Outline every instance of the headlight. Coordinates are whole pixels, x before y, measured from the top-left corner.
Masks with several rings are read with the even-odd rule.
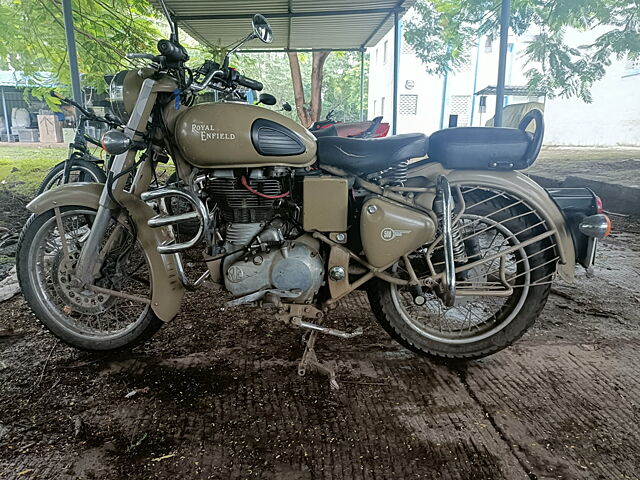
[[[109,93],[112,111],[124,122],[128,122],[138,97],[143,81],[139,75],[137,70],[125,70],[117,73],[111,81],[109,88]]]

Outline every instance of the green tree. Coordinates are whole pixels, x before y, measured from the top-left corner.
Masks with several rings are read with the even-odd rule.
[[[147,0],[73,0],[73,10],[79,66],[83,79],[83,86],[92,86],[102,91],[107,87],[102,76],[128,68],[134,65],[124,56],[129,52],[153,52],[157,41],[161,36],[156,18],[156,13]],[[3,39],[0,43],[0,57],[4,63],[33,77],[37,81],[37,72],[52,72],[62,84],[70,85],[70,79],[61,0],[0,0],[0,29],[3,33]]]
[[[538,32],[526,48],[527,68],[525,72],[532,90],[542,89],[550,96],[576,96],[587,102],[591,101],[590,89],[593,83],[604,76],[606,67],[611,64],[611,58],[636,58],[640,53],[640,0],[513,0],[510,26],[515,34],[521,34],[528,30]],[[498,36],[499,28],[500,0],[420,0],[415,7],[415,15],[408,16],[405,26],[405,40],[411,45],[429,73],[441,74],[448,70],[455,70],[468,61],[468,53],[480,35]],[[586,31],[600,26],[607,29],[593,43],[576,47],[566,45],[563,34],[568,27]]]
[[[154,53],[158,39],[168,37],[168,27],[164,18],[150,4],[148,0],[72,0],[79,66],[83,85],[94,87],[100,92],[106,89],[104,75],[141,65],[139,61],[133,62],[125,58],[128,52]],[[38,72],[50,72],[63,85],[71,85],[61,0],[0,0],[0,29],[3,33],[3,40],[0,44],[0,68],[11,68],[23,71],[36,83],[40,80]],[[313,54],[298,53],[300,73],[298,86],[310,102],[300,101],[297,111],[307,111],[314,114],[301,122],[307,124],[320,118],[323,100],[326,109],[337,111],[339,119],[354,120],[359,117],[359,66],[357,53],[336,52],[330,55],[324,54],[313,75]],[[281,102],[287,101],[294,104],[296,98],[287,53],[246,54],[238,52],[233,56],[232,65],[249,77],[259,79],[265,84],[265,91],[274,94]],[[224,49],[200,45],[194,40],[183,34],[180,38],[192,57],[188,65],[195,69],[206,59],[222,60]],[[238,32],[239,39],[246,32]],[[43,94],[49,89],[42,89],[39,93]],[[295,118],[295,111],[288,116]]]

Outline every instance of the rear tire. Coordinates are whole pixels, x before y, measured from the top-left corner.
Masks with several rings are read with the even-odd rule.
[[[519,339],[531,326],[544,308],[551,287],[550,282],[555,271],[556,257],[551,239],[547,238],[514,252],[513,275],[513,292],[501,306],[494,300],[486,304],[496,308],[494,313],[488,308],[482,309],[469,306],[477,302],[482,306],[483,296],[466,297],[468,304],[461,304],[469,309],[469,327],[453,315],[453,329],[447,320],[448,331],[442,330],[446,314],[462,307],[457,305],[460,300],[465,301],[465,297],[457,297],[455,307],[446,308],[441,302],[437,312],[427,310],[428,301],[424,307],[413,306],[413,301],[402,300],[401,288],[378,279],[369,282],[367,289],[371,307],[379,323],[394,339],[407,348],[417,353],[442,359],[457,359],[466,360],[484,357],[503,349]],[[528,215],[523,204],[513,205],[514,201],[505,197],[489,198],[494,193],[481,190],[464,197],[468,206],[478,202],[483,204],[473,208],[473,216],[488,218],[487,222],[498,222],[513,234],[511,246],[545,232],[545,228],[538,225],[539,219],[532,209]],[[441,314],[440,332],[436,327],[428,327],[427,322]],[[424,328],[416,317],[423,309],[427,311]],[[494,272],[492,263],[487,268],[484,281]],[[477,327],[470,326],[476,315],[481,321]],[[528,282],[515,280],[523,277],[528,279],[529,286],[517,286]],[[471,247],[473,241],[464,241],[467,249]],[[432,295],[431,305],[440,300]],[[409,311],[420,312],[412,316]],[[482,319],[483,313],[487,318]]]

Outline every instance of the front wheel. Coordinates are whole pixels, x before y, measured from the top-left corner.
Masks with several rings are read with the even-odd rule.
[[[71,160],[72,164],[70,169],[69,178],[69,182],[85,182],[106,183],[106,175],[103,169],[99,167],[96,163],[81,159],[75,158]],[[48,173],[38,190],[38,195],[52,189],[56,188],[64,183],[64,173],[66,161],[63,161],[54,166]]]
[[[462,189],[467,209],[454,226],[454,235],[464,248],[465,258],[457,263],[457,267],[475,264],[472,268],[456,274],[457,293],[454,305],[448,308],[433,291],[416,292],[416,287],[400,286],[377,280],[368,285],[368,294],[372,309],[380,324],[397,341],[408,348],[422,354],[445,359],[470,359],[484,357],[507,347],[523,335],[539,315],[546,302],[558,258],[551,236],[529,245],[523,243],[546,230],[539,216],[521,200],[502,193],[474,187]],[[443,270],[442,244],[429,248],[420,249],[408,257],[415,272],[422,278],[430,277],[430,264],[437,274]],[[396,274],[408,278],[407,269],[401,260],[394,268]]]
[[[162,323],[150,307],[151,291],[151,276],[148,260],[128,221],[111,221],[100,250],[106,252],[104,261],[94,285],[103,290],[97,291],[89,287],[79,287],[74,280],[74,271],[81,249],[89,234],[97,211],[85,207],[60,207],[58,216],[51,210],[31,217],[23,229],[19,243],[17,257],[17,268],[18,278],[24,297],[37,317],[54,335],[71,346],[88,351],[111,351],[130,347],[148,338],[158,330]],[[120,292],[128,297],[114,295],[107,292]]]

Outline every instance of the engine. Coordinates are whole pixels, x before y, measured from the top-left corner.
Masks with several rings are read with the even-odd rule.
[[[311,303],[322,284],[324,275],[324,262],[320,253],[320,242],[310,235],[298,230],[295,224],[295,204],[286,200],[292,188],[290,169],[272,167],[263,169],[255,169],[246,175],[239,175],[232,170],[217,170],[208,175],[205,185],[206,193],[211,203],[216,205],[219,216],[217,228],[219,241],[218,250],[227,254],[222,263],[222,272],[226,288],[236,297],[246,297],[255,300],[267,295],[281,298],[285,301],[299,303]]]
[[[289,179],[289,169],[273,167],[266,169],[253,169],[249,175],[236,175],[233,170],[217,170],[212,174],[208,176],[205,185],[205,189],[209,198],[213,200],[221,212],[225,222],[236,223],[242,223],[263,222],[271,220],[275,214],[274,206],[276,201],[286,196],[286,184]]]

